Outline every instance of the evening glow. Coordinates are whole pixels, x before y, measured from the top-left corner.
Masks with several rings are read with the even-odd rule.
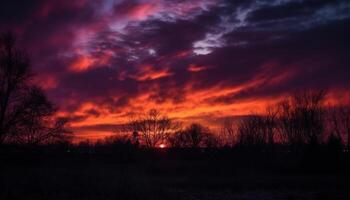
[[[0,30],[13,30],[18,37],[18,44],[28,51],[35,76],[33,81],[41,86],[52,100],[59,108],[58,116],[69,118],[76,142],[87,139],[95,140],[116,134],[116,129],[127,123],[131,116],[145,113],[152,109],[156,109],[177,121],[186,124],[197,122],[214,129],[218,128],[225,117],[240,117],[264,112],[266,107],[283,99],[286,95],[305,88],[312,89],[328,89],[327,101],[331,104],[350,102],[350,83],[348,78],[350,61],[347,52],[350,15],[348,3],[320,2],[308,3],[276,0],[255,2],[210,0],[178,1],[149,0],[145,1],[109,1],[78,0],[76,1],[47,1],[23,2],[16,17],[2,17]],[[166,148],[165,144],[160,144],[158,148]]]

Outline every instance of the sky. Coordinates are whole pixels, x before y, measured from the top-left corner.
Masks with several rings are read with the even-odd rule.
[[[127,122],[130,115],[144,113],[151,109],[157,109],[175,120],[187,123],[199,122],[209,126],[216,126],[223,118],[242,116],[264,111],[265,107],[279,101],[291,92],[306,89],[326,89],[329,93],[328,98],[329,102],[350,102],[350,1],[324,0],[193,0],[189,1],[175,0],[171,1],[161,0],[72,0],[68,1],[54,0],[3,0],[0,4],[0,31],[12,30],[16,34],[19,47],[25,49],[30,57],[33,72],[36,76],[33,81],[41,86],[47,93],[50,99],[60,108],[58,115],[70,117],[71,127],[77,139],[96,139],[112,134],[116,127]]]

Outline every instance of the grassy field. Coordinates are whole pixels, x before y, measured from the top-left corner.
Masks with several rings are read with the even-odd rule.
[[[0,184],[1,188],[0,199],[31,199],[35,200],[46,199],[54,200],[65,199],[92,199],[171,199],[276,199],[349,199],[349,175],[342,170],[325,170],[311,173],[301,167],[291,167],[292,163],[285,161],[272,162],[263,157],[253,158],[234,157],[229,160],[213,155],[209,157],[181,159],[166,155],[164,151],[163,154],[159,154],[148,157],[143,154],[143,159],[122,162],[118,159],[114,159],[112,155],[67,155],[39,157],[34,158],[22,155],[9,159],[4,159],[0,166]]]

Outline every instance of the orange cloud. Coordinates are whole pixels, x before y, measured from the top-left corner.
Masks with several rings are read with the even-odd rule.
[[[150,108],[155,108],[166,114],[172,118],[185,123],[190,123],[187,119],[195,119],[199,122],[205,122],[209,120],[208,116],[213,117],[220,117],[236,115],[247,115],[258,112],[263,112],[265,107],[280,100],[282,98],[272,97],[256,97],[238,101],[234,103],[213,103],[213,100],[228,96],[233,96],[244,90],[258,86],[266,80],[258,75],[248,82],[233,86],[227,86],[220,84],[209,88],[199,89],[195,87],[195,81],[187,85],[183,90],[183,94],[184,100],[179,102],[175,102],[170,98],[160,102],[151,99],[152,96],[156,96],[160,86],[156,85],[145,88],[142,93],[129,100],[129,104],[121,108],[117,112],[111,111],[103,105],[98,104],[91,102],[87,102],[81,105],[79,109],[73,114],[78,115],[84,115],[88,110],[93,109],[98,111],[101,115],[91,115],[84,120],[72,123],[72,127],[79,127],[103,124],[123,124],[128,122],[128,113],[142,113],[147,112]],[[139,81],[152,80],[162,77],[169,76],[169,72],[157,71],[153,66],[147,65],[140,66],[139,72],[133,77]],[[79,131],[80,138],[91,134]],[[176,91],[171,87],[167,90],[176,95]],[[99,136],[104,137],[107,132],[100,132]],[[98,138],[94,134],[91,138]],[[205,125],[212,126],[209,123]]]
[[[121,108],[116,112],[110,110],[102,105],[95,103],[85,103],[73,114],[78,115],[86,114],[86,111],[90,109],[94,109],[101,113],[100,115],[91,115],[84,120],[72,123],[73,130],[77,129],[76,133],[79,141],[86,139],[95,140],[100,139],[115,134],[113,131],[99,130],[94,131],[86,130],[79,130],[80,127],[107,124],[123,124],[128,122],[129,117],[129,113],[140,114],[146,112],[150,109],[155,108],[166,114],[171,118],[183,123],[185,125],[192,122],[198,122],[210,127],[210,128],[217,129],[220,123],[219,121],[215,122],[211,120],[227,116],[238,116],[262,113],[265,112],[266,107],[273,105],[286,97],[282,94],[278,96],[254,97],[243,99],[233,103],[211,103],[208,99],[213,99],[232,94],[232,95],[253,85],[247,84],[246,85],[226,87],[219,86],[207,89],[195,90],[189,87],[184,93],[185,97],[185,100],[181,102],[175,103],[170,99],[160,103],[155,101],[150,100],[150,96],[154,95],[156,91],[151,91],[156,88],[151,88],[138,96],[134,98],[130,99],[130,104]],[[327,101],[332,104],[338,103],[337,99],[339,96],[343,96],[343,100],[349,103],[350,95],[345,96],[340,94],[349,91],[334,91],[329,94]]]
[[[150,109],[155,108],[166,114],[171,118],[184,123],[185,125],[192,122],[199,122],[214,129],[218,128],[220,122],[214,122],[212,120],[227,116],[237,116],[264,113],[267,106],[272,105],[285,98],[285,94],[273,95],[253,95],[235,99],[234,97],[251,90],[258,90],[278,84],[282,84],[297,75],[297,72],[291,68],[286,68],[282,70],[277,70],[279,63],[270,62],[262,65],[260,69],[251,79],[236,85],[229,84],[225,82],[219,83],[210,87],[202,88],[198,88],[198,84],[196,80],[189,82],[182,89],[180,95],[175,85],[171,84],[172,79],[169,79],[167,91],[167,97],[157,102],[158,93],[162,86],[156,83],[140,88],[142,92],[132,98],[128,99],[128,105],[118,108],[118,111],[112,110],[105,105],[92,102],[86,102],[82,104],[78,110],[73,113],[75,115],[86,115],[87,111],[92,109],[97,111],[100,115],[90,115],[83,120],[72,123],[72,127],[77,130],[78,140],[86,138],[94,140],[100,139],[107,136],[114,135],[113,131],[100,130],[94,131],[78,129],[81,127],[108,124],[123,124],[128,122],[128,117],[130,113],[139,114],[146,112]],[[151,65],[141,65],[133,75],[124,75],[140,81],[153,80],[173,75],[167,69],[158,69]],[[344,101],[350,102],[350,97],[348,91],[332,91],[328,97],[327,102],[334,104],[338,102],[340,96],[342,96]],[[208,69],[203,66],[189,65],[188,71],[192,72],[196,72]],[[168,96],[181,95],[181,101],[174,102],[173,98]],[[118,95],[112,98],[119,99]],[[230,98],[234,99],[233,102]]]
[[[139,70],[136,74],[130,75],[130,77],[139,81],[155,80],[161,78],[167,77],[172,75],[172,73],[167,69],[155,69],[153,66],[149,65],[142,65]]]

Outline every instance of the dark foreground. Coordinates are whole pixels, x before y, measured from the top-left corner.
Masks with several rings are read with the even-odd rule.
[[[168,150],[157,150],[153,152],[145,152],[129,156],[133,159],[119,154],[112,154],[74,153],[70,152],[57,154],[53,153],[46,154],[38,153],[16,153],[1,155],[0,174],[0,199],[8,200],[23,199],[77,200],[84,199],[96,200],[101,199],[203,199],[315,199],[350,199],[349,178],[349,164],[347,155],[342,155],[342,159],[326,159],[322,156],[317,158],[303,156],[299,159],[289,155],[273,155],[265,153],[256,154],[251,153],[205,152],[189,152],[175,153]]]

